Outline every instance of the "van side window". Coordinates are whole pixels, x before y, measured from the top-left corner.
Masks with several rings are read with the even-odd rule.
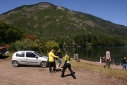
[[[16,57],[25,57],[24,54],[26,53],[22,52],[20,53],[16,53]]]
[[[36,55],[35,54],[30,52],[26,52],[26,57],[35,58]]]

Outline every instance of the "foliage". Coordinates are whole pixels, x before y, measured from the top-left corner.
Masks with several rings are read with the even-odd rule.
[[[5,23],[1,21],[0,22],[0,43],[11,43],[16,41],[17,40],[21,39],[23,34],[23,32],[18,28],[11,25]]]
[[[20,40],[19,40],[14,43],[13,42],[10,46],[10,50],[12,51],[23,50],[32,50],[39,51],[41,54],[44,49],[44,47],[42,43],[39,39],[34,40],[34,41],[28,38],[24,38]]]
[[[101,35],[86,34],[86,35],[75,36],[74,39],[74,40],[76,43],[77,44],[81,46],[121,46],[125,45],[125,43],[122,39],[121,41],[119,37],[111,37],[113,36],[109,37],[104,35],[99,34]]]
[[[127,27],[125,26],[120,25],[112,23],[112,22],[104,20],[100,18],[93,16],[89,14],[84,13],[71,10],[67,9],[63,7],[53,5],[53,4],[48,3],[44,2],[46,3],[40,3],[32,5],[28,5],[22,6],[8,12],[4,13],[0,15],[0,20],[2,20],[6,22],[6,23],[10,23],[15,26],[19,27],[24,32],[25,32],[27,38],[32,39],[30,40],[34,41],[38,38],[40,43],[50,41],[48,40],[55,41],[59,44],[60,47],[65,46],[119,46],[127,44],[126,42],[127,38]],[[10,29],[6,32],[9,33],[7,36],[10,37],[10,32],[13,33],[12,29]],[[17,40],[19,36],[15,37],[12,38],[15,38],[10,40]],[[4,41],[3,39],[0,40]]]
[[[56,49],[60,48],[59,47],[58,43],[57,43],[54,41],[47,41],[45,45],[45,47],[49,50],[53,48]]]
[[[21,39],[23,40],[19,40],[14,43],[10,45],[10,50],[18,50],[16,51],[21,50],[30,50],[33,44],[32,40],[28,39]]]

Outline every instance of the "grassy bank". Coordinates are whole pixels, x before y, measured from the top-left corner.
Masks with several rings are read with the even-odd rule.
[[[79,62],[78,62],[75,60],[70,61],[72,62],[72,67],[75,69],[84,69],[90,71],[96,71],[101,73],[107,76],[109,76],[121,78],[127,78],[127,71],[126,70],[122,70],[117,68],[111,68],[109,69],[105,68],[102,66],[94,65],[89,63]]]

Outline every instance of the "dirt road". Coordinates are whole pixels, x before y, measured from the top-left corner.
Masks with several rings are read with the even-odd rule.
[[[16,67],[16,68],[11,65],[11,60],[6,60],[0,59],[0,85],[127,85],[127,81],[126,79],[122,80],[121,78],[108,77],[104,75],[103,76],[100,72],[92,71],[83,70],[81,69],[75,70],[76,74],[76,78],[78,79],[74,79],[70,76],[66,76],[68,77],[62,78],[60,77],[61,73],[62,72],[53,73],[49,73],[48,68],[43,68],[35,66],[34,67],[32,66],[28,66]],[[70,72],[68,71],[66,71],[66,74]]]

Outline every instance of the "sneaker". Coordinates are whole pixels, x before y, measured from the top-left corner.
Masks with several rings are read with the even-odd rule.
[[[53,71],[53,73],[56,73],[58,71]]]
[[[61,71],[63,70],[59,69],[60,72],[63,72]]]
[[[59,76],[63,78],[66,76]]]
[[[73,76],[74,79],[77,79],[75,78],[77,77]]]
[[[71,73],[70,73],[71,76],[73,74]],[[72,73],[74,74],[76,73],[74,72]]]
[[[53,71],[50,71],[51,74]]]

